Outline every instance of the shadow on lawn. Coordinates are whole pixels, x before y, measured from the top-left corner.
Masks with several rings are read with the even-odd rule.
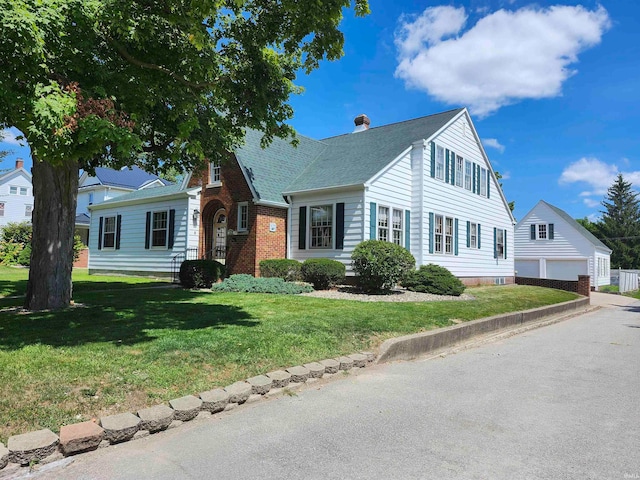
[[[154,291],[111,292],[86,294],[79,301],[87,304],[57,312],[14,313],[10,312],[0,313],[0,349],[18,349],[28,345],[41,344],[55,347],[80,345],[97,342],[112,342],[118,345],[131,345],[156,339],[151,330],[193,330],[213,328],[217,329],[235,326],[248,327],[256,326],[259,322],[240,307],[199,303],[190,303],[195,299],[208,293],[180,290],[159,289]]]
[[[73,282],[73,294],[75,295],[93,291],[110,290],[123,290],[131,288],[162,288],[172,285],[168,282],[157,282],[141,283],[137,284],[133,283],[112,281],[87,281],[77,280]],[[12,281],[0,280],[0,292],[4,292],[4,297],[23,296],[26,294],[27,280],[13,280]]]

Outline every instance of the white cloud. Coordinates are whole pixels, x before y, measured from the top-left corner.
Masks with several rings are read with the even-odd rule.
[[[505,171],[503,174],[501,171],[501,180],[509,180],[511,177],[511,173],[509,171]]]
[[[497,150],[502,154],[505,150],[505,146],[501,144],[500,144],[498,140],[494,138],[485,138],[487,139],[482,139],[482,142],[485,147],[493,148]]]
[[[599,206],[600,204],[600,202],[596,200],[589,198],[585,198],[582,202],[590,208],[593,208]]]
[[[467,105],[474,114],[485,116],[505,106],[527,98],[537,99],[561,95],[562,83],[577,72],[570,66],[577,62],[579,53],[599,43],[603,34],[611,26],[607,11],[601,6],[592,11],[580,6],[557,6],[546,8],[527,7],[512,11],[503,9],[486,15],[470,28],[463,32],[467,17],[464,9],[447,6],[430,7],[413,20],[405,15],[400,18],[395,40],[399,55],[395,75],[405,81],[406,85],[426,92],[445,103]]]

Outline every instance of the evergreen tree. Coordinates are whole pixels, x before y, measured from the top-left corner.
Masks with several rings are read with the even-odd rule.
[[[624,180],[622,174],[618,174],[617,178],[609,189],[606,197],[602,204],[606,209],[599,224],[600,237],[607,246],[612,249],[611,264],[612,268],[631,268],[636,269],[640,268],[640,201],[637,192],[632,191],[632,184]]]

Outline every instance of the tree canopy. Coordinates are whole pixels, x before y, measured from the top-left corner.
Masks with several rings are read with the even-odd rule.
[[[337,60],[343,53],[343,33],[338,29],[344,9],[352,6],[351,0],[326,0],[318,2],[247,0],[0,0],[0,60],[4,68],[0,80],[0,127],[14,126],[22,131],[32,151],[34,196],[34,240],[26,307],[34,309],[63,307],[69,304],[74,219],[79,169],[90,171],[97,166],[119,167],[136,164],[153,173],[196,168],[206,160],[220,159],[242,141],[244,127],[264,131],[264,145],[275,136],[288,137],[294,132],[285,122],[294,115],[288,98],[301,90],[294,83],[299,72],[311,72],[323,60]],[[356,16],[368,13],[368,0],[353,0]]]

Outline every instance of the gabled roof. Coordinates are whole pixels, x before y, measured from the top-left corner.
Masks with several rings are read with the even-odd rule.
[[[263,150],[260,145],[262,133],[255,130],[247,130],[244,145],[235,150],[235,155],[254,193],[259,200],[286,205],[283,198],[283,193],[292,179],[297,177],[303,170],[327,148],[323,143],[301,135],[297,135],[298,143],[297,147],[291,146],[291,139],[274,138],[271,144]]]
[[[76,226],[80,225],[84,225],[88,226],[90,223],[90,217],[86,214],[82,213],[84,214],[77,215],[75,220],[75,224]]]
[[[460,108],[415,119],[368,129],[357,133],[351,133],[325,139],[320,142],[326,146],[309,166],[296,178],[283,190],[288,193],[352,185],[363,185],[416,141],[428,139],[465,109]]]
[[[118,170],[102,167],[96,167],[94,176],[101,185],[126,188],[131,189],[138,189],[151,182],[159,180],[165,185],[169,185],[172,183],[162,179],[156,175],[148,173],[136,166],[129,168],[125,168]]]
[[[611,249],[608,247],[588,230],[563,210],[548,203],[541,199],[536,206],[519,222],[516,228],[518,228],[522,222],[524,222],[532,211],[536,209],[538,205],[543,205],[549,208],[564,220],[587,240],[595,246],[601,248],[605,249],[611,253]]]
[[[103,208],[107,208],[113,205],[125,203],[140,202],[150,200],[157,200],[165,197],[178,196],[183,195],[186,197],[193,194],[198,191],[200,187],[191,188],[186,190],[182,189],[180,184],[161,187],[138,190],[95,204],[89,206],[89,210],[98,210]]]
[[[32,180],[32,176],[27,170],[22,167],[20,168],[14,169],[9,171],[3,175],[0,175],[0,183],[2,183],[17,174],[20,174],[26,177],[29,181],[30,183]]]

